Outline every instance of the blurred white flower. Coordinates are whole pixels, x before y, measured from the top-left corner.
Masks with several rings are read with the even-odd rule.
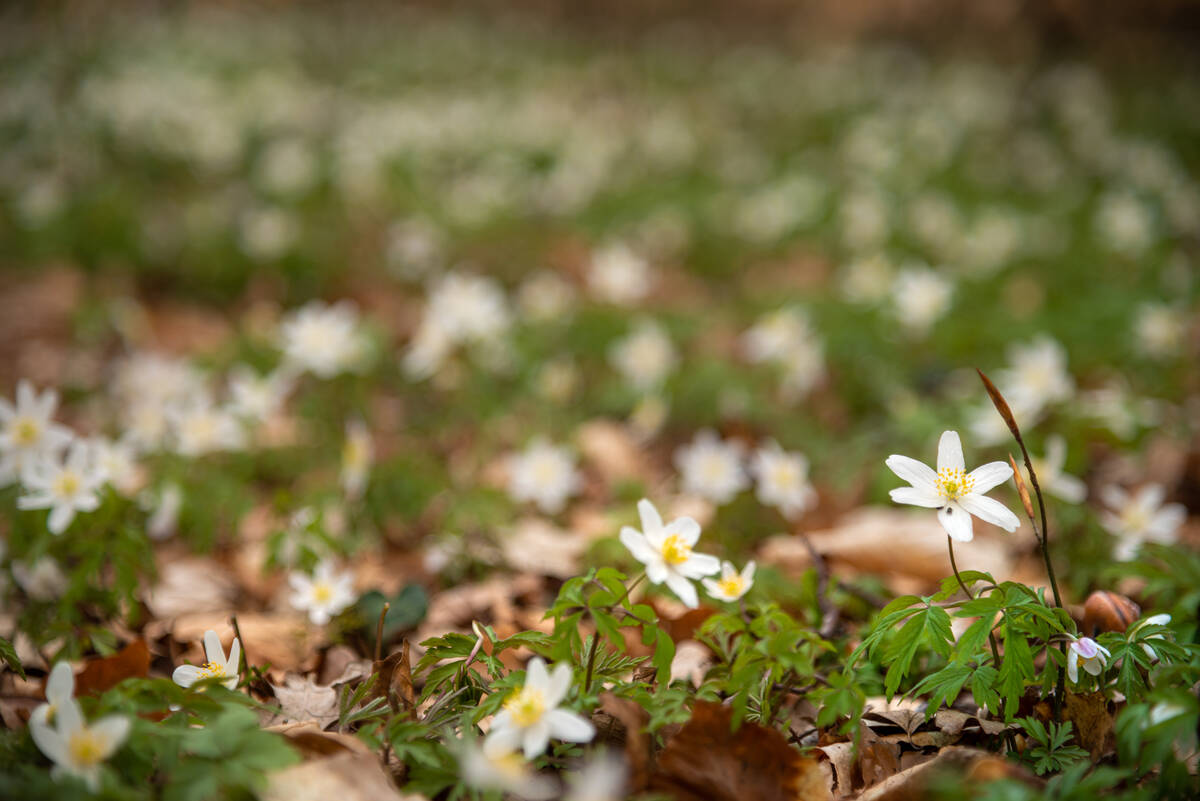
[[[503,288],[491,278],[456,272],[451,272],[439,278],[431,287],[427,306],[421,323],[404,356],[403,363],[405,369],[414,379],[423,379],[433,375],[457,345],[477,343],[493,349],[491,358],[505,358],[506,348],[500,336],[511,326],[511,315]]]
[[[187,402],[168,408],[167,414],[174,436],[174,450],[181,455],[195,457],[215,452],[238,450],[244,446],[244,433],[235,416],[227,409],[215,406],[206,395],[201,394]]]
[[[261,423],[271,418],[282,406],[291,388],[291,377],[279,372],[260,375],[247,365],[238,364],[231,368],[228,379],[229,401],[229,409],[235,416],[250,423]]]
[[[1134,331],[1138,349],[1144,354],[1153,358],[1170,358],[1178,355],[1183,344],[1185,332],[1185,319],[1180,310],[1167,304],[1159,303],[1149,303],[1139,306],[1134,324]]]
[[[699,524],[691,517],[680,517],[665,525],[657,510],[649,500],[643,499],[637,504],[642,526],[641,532],[626,525],[620,530],[620,540],[637,560],[645,565],[647,578],[653,584],[665,583],[689,609],[698,606],[698,595],[692,581],[720,571],[720,561],[714,556],[696,553],[692,550],[701,533]]]
[[[663,329],[652,320],[642,320],[632,332],[612,345],[609,354],[610,361],[636,391],[649,392],[659,388],[676,366],[678,358],[674,345]]]
[[[1130,639],[1134,639],[1140,629],[1149,626],[1166,626],[1170,624],[1172,615],[1164,613],[1150,616],[1140,621],[1131,628],[1128,634]],[[1159,659],[1158,654],[1149,642],[1143,642],[1142,647],[1148,658],[1155,662]],[[1146,637],[1146,640],[1157,639],[1164,639],[1164,634],[1151,634]]]
[[[568,775],[567,780],[568,789],[563,801],[624,801],[628,795],[628,766],[623,758],[604,750],[590,758],[578,772]]]
[[[1144,486],[1135,494],[1131,495],[1117,486],[1106,486],[1101,491],[1101,498],[1111,511],[1103,511],[1100,517],[1101,524],[1117,538],[1113,557],[1120,561],[1132,560],[1139,546],[1146,541],[1172,545],[1177,539],[1177,531],[1186,518],[1186,509],[1181,504],[1175,503],[1164,504],[1166,490],[1162,485],[1150,483]]]
[[[155,497],[143,498],[143,505],[149,508],[150,515],[147,521],[147,534],[149,538],[156,541],[165,539],[172,535],[176,530],[183,501],[183,491],[177,483],[168,483],[161,488]]]
[[[903,327],[912,335],[920,337],[925,335],[935,322],[942,318],[950,307],[953,291],[953,284],[933,270],[925,267],[909,266],[898,273],[892,285],[892,297],[896,316]]]
[[[374,455],[374,449],[370,431],[362,420],[357,418],[346,422],[345,437],[342,450],[341,479],[343,490],[348,498],[352,500],[360,498],[366,488]]]
[[[1062,345],[1048,336],[1040,336],[1030,344],[1012,346],[1009,351],[1009,367],[997,374],[997,382],[1009,402],[1026,408],[1039,410],[1047,406],[1069,399],[1074,392],[1074,382],[1067,368],[1067,354]]]
[[[583,479],[575,467],[575,459],[566,448],[554,446],[543,438],[536,438],[521,453],[510,456],[508,490],[511,497],[518,502],[534,502],[543,513],[555,514],[562,510],[568,498],[578,492]]]
[[[300,228],[296,219],[285,210],[273,207],[264,207],[249,210],[243,213],[239,220],[238,229],[238,244],[245,255],[256,262],[266,262],[276,260],[287,254],[295,245],[300,233]]]
[[[748,360],[753,363],[782,362],[787,359],[800,342],[816,338],[807,316],[801,309],[794,307],[786,307],[764,315],[742,335],[741,344]]]
[[[101,766],[121,745],[128,736],[131,725],[129,718],[121,716],[107,716],[87,725],[79,706],[74,700],[57,705],[52,724],[44,715],[31,716],[29,726],[30,734],[40,750],[56,764],[51,775],[57,780],[64,776],[72,776],[82,780],[92,792],[99,792]]]
[[[986,400],[971,410],[968,416],[967,427],[973,439],[979,444],[985,446],[995,445],[1008,441],[1011,436],[1011,431],[992,403]],[[1018,424],[1024,431],[1040,420],[1043,410],[1031,407],[1025,397],[1017,396],[1009,401],[1010,410]]]
[[[1040,459],[1034,457],[1032,461],[1041,487],[1049,493],[1069,503],[1081,503],[1087,495],[1087,485],[1078,478],[1063,472],[1067,454],[1065,439],[1059,435],[1052,435],[1047,440],[1045,457]]]
[[[143,477],[139,467],[136,450],[128,436],[115,441],[104,437],[96,437],[88,440],[88,444],[92,448],[97,467],[105,482],[121,495],[128,497],[135,495],[142,485]]]
[[[563,357],[545,363],[539,371],[537,375],[536,383],[538,394],[550,401],[558,403],[565,403],[575,392],[579,384],[580,373],[573,360],[567,357]]]
[[[489,755],[484,749],[474,744],[461,742],[454,749],[457,753],[461,778],[469,786],[479,791],[509,793],[533,801],[555,798],[558,793],[557,785],[547,777],[540,776],[520,753],[514,750]]]
[[[972,515],[1011,532],[1018,528],[1019,520],[1006,506],[983,494],[1012,478],[1012,468],[1005,462],[990,462],[966,474],[961,441],[956,431],[945,431],[939,441],[936,472],[922,462],[905,456],[893,454],[887,458],[886,465],[899,477],[912,486],[890,490],[893,502],[937,509],[938,518],[946,532],[953,539],[966,542],[973,539]]]
[[[331,305],[318,301],[312,301],[303,307],[289,313],[280,323],[280,336],[287,365],[301,371],[308,371],[320,378],[327,378],[362,367],[366,353],[366,341],[360,325],[358,312],[352,303],[344,301]]]
[[[652,273],[647,261],[625,244],[612,244],[593,253],[587,277],[588,285],[594,296],[600,300],[624,306],[633,305],[645,298],[651,289]]]
[[[258,159],[255,172],[259,183],[270,192],[285,196],[299,195],[312,187],[318,176],[317,159],[310,146],[298,137],[282,137],[271,141],[266,145]]]
[[[299,571],[289,573],[288,580],[293,592],[290,600],[294,608],[301,611],[307,611],[311,622],[316,625],[324,625],[355,602],[356,598],[353,589],[353,575],[349,572],[335,573],[333,564],[326,561],[318,564],[311,577]]]
[[[739,573],[732,563],[725,560],[722,564],[720,577],[716,579],[703,578],[701,582],[708,594],[715,599],[728,602],[738,601],[748,592],[752,585],[756,566],[755,561],[749,561]]]
[[[786,452],[772,439],[754,452],[749,466],[750,472],[756,479],[756,497],[764,504],[776,507],[786,518],[793,519],[815,504],[817,496],[808,479],[809,464],[803,454]]]
[[[121,409],[146,405],[159,408],[160,416],[162,407],[188,401],[197,395],[205,393],[205,379],[202,373],[186,361],[150,352],[138,352],[118,362],[111,387],[115,402]]]
[[[855,252],[859,252],[878,249],[886,240],[891,230],[890,213],[886,200],[881,192],[872,187],[861,187],[852,190],[845,195],[838,210],[841,233],[841,240],[846,247]]]
[[[634,407],[629,416],[629,425],[635,435],[642,440],[649,439],[658,433],[667,419],[670,411],[668,402],[662,396],[654,394],[643,395]]]
[[[405,279],[413,280],[424,277],[441,261],[443,254],[443,241],[439,230],[427,221],[417,218],[397,222],[390,226],[387,232],[386,260],[393,273]]]
[[[1068,648],[1067,661],[1067,672],[1071,683],[1078,683],[1079,679],[1078,670],[1081,665],[1087,673],[1093,676],[1098,676],[1103,672],[1107,657],[1111,656],[1108,650],[1090,638],[1085,637],[1072,640]]]
[[[69,429],[51,420],[57,407],[58,396],[56,391],[49,389],[38,395],[29,381],[22,379],[17,386],[15,406],[5,398],[0,398],[0,486],[6,485],[20,478],[33,462],[67,444],[73,435]]]
[[[493,719],[483,747],[485,754],[494,757],[513,752],[519,747],[528,760],[543,753],[552,738],[578,743],[588,742],[596,735],[593,725],[583,717],[561,706],[572,683],[572,667],[564,662],[557,663],[552,672],[548,672],[545,662],[539,657],[532,657],[527,666],[525,684],[505,701],[503,708]]]
[[[841,268],[839,277],[842,296],[849,302],[864,305],[876,305],[883,301],[891,292],[893,268],[891,263],[883,253],[876,253],[871,255],[853,260]]]
[[[234,638],[227,658],[219,637],[215,631],[207,630],[203,639],[206,657],[206,662],[202,666],[180,665],[173,671],[172,680],[181,687],[188,688],[201,679],[221,678],[222,685],[231,690],[236,689],[239,678],[241,649],[239,638]]]
[[[529,319],[535,321],[546,321],[559,318],[567,312],[574,301],[574,290],[571,284],[551,270],[542,270],[527,278],[521,285],[518,291],[518,303],[523,314]]]
[[[98,492],[104,480],[95,462],[93,451],[85,441],[75,440],[64,455],[43,454],[29,466],[23,482],[28,493],[17,498],[18,509],[50,509],[46,525],[52,534],[60,534],[68,528],[78,512],[93,512],[100,504]]]
[[[45,689],[46,702],[35,707],[31,714],[31,722],[36,719],[42,725],[55,725],[58,710],[68,705],[78,705],[74,699],[75,681],[73,670],[69,662],[65,661],[56,662],[49,675]]]
[[[1154,221],[1147,206],[1133,194],[1125,191],[1111,191],[1100,199],[1094,216],[1094,228],[1098,237],[1113,250],[1129,256],[1136,256],[1148,249],[1155,239]]]
[[[67,588],[68,581],[58,564],[53,558],[43,555],[31,563],[15,560],[11,564],[12,575],[16,583],[30,598],[40,601],[52,601],[61,598]]]
[[[674,461],[681,474],[683,490],[720,504],[726,503],[748,486],[749,481],[742,464],[743,446],[737,441],[724,442],[710,429],[699,431],[690,444],[680,447],[675,454]]]

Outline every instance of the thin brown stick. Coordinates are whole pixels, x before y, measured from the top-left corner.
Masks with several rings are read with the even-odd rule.
[[[385,601],[380,613],[377,623],[375,648],[374,649],[374,659],[377,663],[381,658],[383,634],[384,625],[386,616],[390,609],[390,602]]]
[[[807,536],[803,534],[798,534],[812,560],[817,577],[817,585],[816,590],[818,606],[822,616],[818,634],[825,639],[831,638],[839,626],[840,611],[828,596],[828,591],[830,580],[830,574],[827,562],[815,548]]]

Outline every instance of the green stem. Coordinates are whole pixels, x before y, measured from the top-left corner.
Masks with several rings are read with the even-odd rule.
[[[598,648],[599,632],[595,631],[591,636],[585,676],[584,689],[585,695],[589,692],[593,674],[595,661]]]
[[[947,536],[950,561],[954,575],[960,587],[969,600],[974,600],[975,597],[970,590],[961,577],[956,562],[952,538]],[[995,664],[998,669],[1000,662],[998,644],[992,631],[989,628],[988,637],[990,646]]]

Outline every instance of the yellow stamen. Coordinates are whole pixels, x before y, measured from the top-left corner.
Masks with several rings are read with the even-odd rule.
[[[937,490],[942,497],[951,500],[970,494],[973,488],[974,480],[960,468],[945,468],[938,471],[935,483]]]
[[[664,541],[661,548],[662,558],[669,565],[676,565],[684,563],[690,558],[692,550],[690,545],[689,545],[677,535],[670,535]]]
[[[739,574],[720,578],[717,584],[723,594],[730,598],[735,597],[741,594],[745,583]]]
[[[540,721],[546,710],[543,694],[538,690],[526,687],[514,694],[504,705],[509,712],[514,722],[521,727],[531,726]]]
[[[29,446],[35,444],[39,437],[40,431],[40,427],[36,420],[28,417],[17,418],[13,425],[13,435],[15,442],[18,446]]]
[[[71,760],[76,766],[92,766],[104,760],[107,742],[88,728],[83,727],[70,735],[68,750]]]
[[[74,496],[80,488],[82,482],[79,476],[71,470],[63,470],[55,480],[55,494],[61,497],[68,498]]]
[[[225,668],[222,664],[211,662],[205,662],[200,669],[200,678],[204,679],[218,677],[223,677],[226,675]]]
[[[314,600],[323,604],[328,603],[333,598],[333,589],[331,585],[325,582],[318,582],[313,584],[312,593]]]

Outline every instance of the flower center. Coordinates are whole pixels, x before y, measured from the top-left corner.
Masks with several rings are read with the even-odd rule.
[[[702,472],[706,479],[711,482],[718,482],[723,481],[728,471],[725,460],[717,456],[711,456],[703,462]]]
[[[218,677],[224,677],[226,673],[224,665],[214,662],[205,662],[200,669],[200,678],[204,679]]]
[[[960,468],[945,468],[938,471],[935,483],[938,493],[947,500],[952,500],[968,494],[973,490],[974,480]]]
[[[519,753],[512,751],[490,759],[491,766],[500,774],[510,780],[516,781],[524,779],[526,772],[526,764]]]
[[[783,462],[774,467],[772,471],[772,477],[775,484],[780,487],[790,487],[797,484],[798,474],[791,463]]]
[[[531,726],[540,721],[546,711],[546,707],[542,691],[526,687],[521,690],[505,703],[505,707],[509,712],[514,722],[519,726],[523,728]]]
[[[69,736],[68,750],[71,760],[75,765],[87,767],[95,765],[103,760],[105,752],[105,741],[85,726]]]
[[[661,548],[662,558],[669,565],[678,565],[684,563],[690,558],[692,550],[690,545],[689,545],[677,535],[670,535],[664,541]]]
[[[16,420],[13,425],[13,437],[16,445],[20,447],[26,447],[34,445],[39,438],[40,432],[40,427],[38,423],[35,419],[28,417],[21,417]]]
[[[540,486],[545,487],[553,485],[559,473],[557,464],[553,461],[549,459],[542,459],[535,463],[533,472],[536,483]]]
[[[716,584],[726,596],[733,597],[740,595],[742,593],[745,583],[740,575],[734,575],[720,579]]]
[[[1149,522],[1149,516],[1141,506],[1136,504],[1129,504],[1121,513],[1120,518],[1126,529],[1131,532],[1138,533],[1144,531]]]
[[[79,490],[81,486],[81,479],[74,471],[68,470],[64,470],[58,476],[55,481],[55,494],[63,498],[69,498],[74,496]]]
[[[312,591],[313,598],[317,603],[326,604],[332,600],[333,596],[333,588],[328,582],[317,582],[313,584]]]

